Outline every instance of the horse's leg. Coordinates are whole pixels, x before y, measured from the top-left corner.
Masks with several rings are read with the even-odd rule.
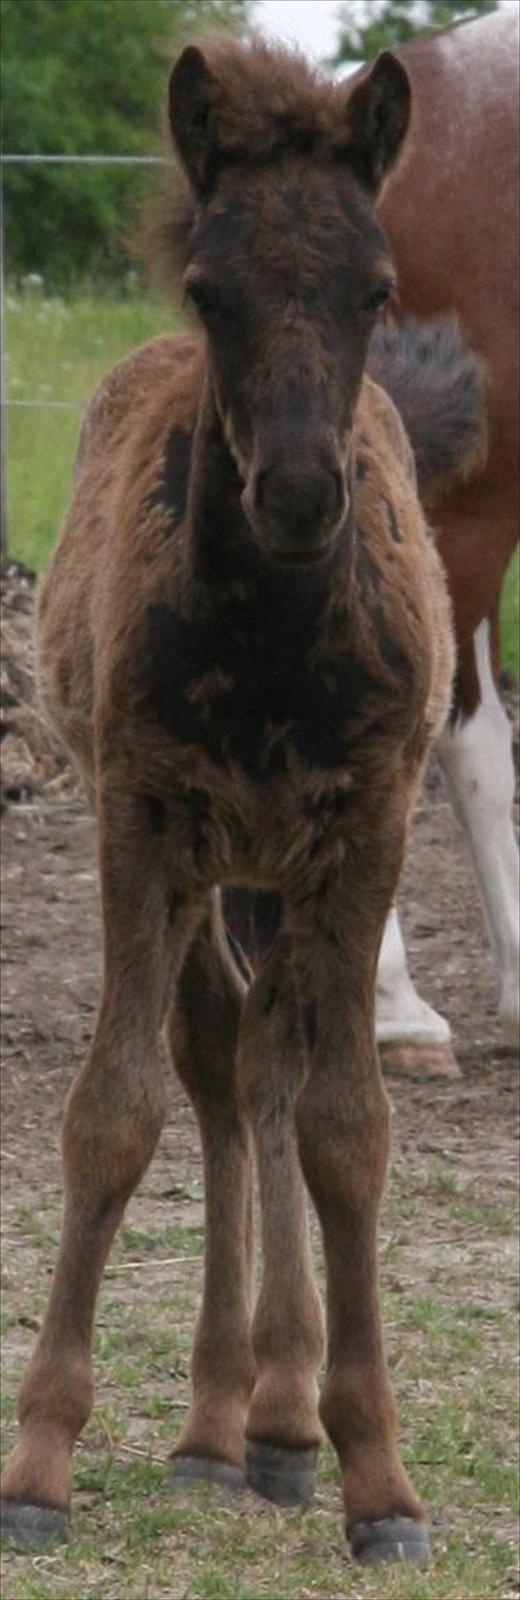
[[[309,1501],[314,1493],[317,1449],[321,1439],[316,1374],[323,1351],[323,1315],[313,1278],[308,1231],[307,1199],[298,1156],[294,1109],[305,1071],[302,1040],[287,941],[280,935],[265,965],[249,992],[244,1010],[240,1038],[240,1082],[254,1130],[261,1203],[264,1273],[252,1329],[257,1375],[246,1424],[246,1467],[248,1484],[281,1505]]]
[[[496,973],[499,1015],[507,1041],[517,1044],[519,1034],[519,992],[518,981],[520,912],[518,896],[519,864],[512,818],[514,783],[510,725],[498,695],[495,678],[499,658],[498,601],[490,617],[481,622],[470,645],[459,656],[458,693],[454,719],[441,736],[438,751],[455,809],[467,835],[482,895]],[[476,673],[479,696],[476,708],[471,704],[470,691]]]
[[[217,907],[197,932],[182,969],[169,1028],[174,1066],[194,1106],[200,1127],[204,1161],[206,1211],[204,1292],[195,1338],[192,1365],[193,1400],[172,1460],[171,1484],[203,1479],[232,1489],[243,1486],[244,1426],[255,1373],[250,1334],[252,1286],[252,1148],[245,1112],[238,1095],[236,1065],[238,1029],[246,988],[230,955]]]
[[[386,921],[377,970],[376,1001],[376,1034],[383,1070],[400,1073],[417,1073],[421,1076],[458,1077],[460,1073],[453,1053],[449,1023],[425,1001],[418,994],[408,970],[405,947],[401,932],[397,910],[393,907]]]
[[[146,802],[128,801],[119,794],[99,807],[100,866],[103,901],[105,961],[103,994],[95,1036],[88,1061],[73,1084],[66,1107],[63,1136],[65,1203],[59,1254],[44,1325],[22,1385],[19,1401],[20,1438],[2,1478],[4,1532],[17,1542],[65,1535],[70,1501],[73,1446],[91,1411],[93,1392],[90,1347],[97,1290],[104,1263],[127,1202],[149,1163],[164,1119],[164,1087],[158,1040],[165,1000],[200,912],[185,902],[180,903],[172,922],[173,885]]]
[[[309,1071],[296,1110],[301,1162],[322,1226],[327,1270],[328,1368],[320,1403],[321,1417],[340,1459],[349,1540],[354,1554],[365,1564],[400,1555],[423,1562],[429,1553],[423,1512],[398,1457],[393,1396],[385,1362],[378,1298],[377,1222],[387,1163],[389,1142],[389,1107],[379,1070],[374,1032],[375,975],[379,943],[395,886],[404,837],[402,819],[392,813],[392,796],[384,795],[379,814],[359,818],[354,848],[345,840],[345,861],[311,902],[289,906],[310,1057]]]

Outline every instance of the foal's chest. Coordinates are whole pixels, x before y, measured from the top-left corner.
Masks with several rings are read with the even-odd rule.
[[[252,606],[229,607],[202,621],[187,620],[166,603],[158,603],[149,608],[147,624],[150,699],[154,717],[178,745],[195,747],[220,767],[238,766],[248,780],[266,779],[284,772],[294,759],[311,769],[342,769],[348,758],[349,738],[371,684],[366,669],[349,649],[316,653],[303,617],[286,612],[283,616],[255,610]]]

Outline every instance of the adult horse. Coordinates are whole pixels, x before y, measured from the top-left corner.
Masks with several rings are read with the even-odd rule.
[[[518,210],[519,8],[512,3],[490,16],[411,43],[399,52],[412,84],[413,104],[410,134],[404,158],[390,178],[380,208],[397,263],[399,305],[425,319],[453,308],[472,347],[481,355],[486,367],[489,444],[486,465],[446,493],[429,512],[448,577],[453,602],[458,666],[452,715],[437,748],[452,800],[468,837],[482,896],[496,974],[499,1013],[507,1041],[519,1039],[519,948],[518,859],[512,819],[514,784],[510,726],[498,694],[500,659],[500,597],[504,575],[518,536],[519,484],[519,223]],[[452,1061],[449,1024],[418,997],[410,978],[396,915],[386,927],[378,976],[378,1036],[384,1054],[426,1067],[450,1070]]]

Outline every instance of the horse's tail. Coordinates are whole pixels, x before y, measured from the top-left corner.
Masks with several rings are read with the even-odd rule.
[[[420,499],[430,506],[456,482],[466,479],[485,462],[487,450],[487,426],[485,402],[485,375],[483,363],[465,343],[456,316],[448,314],[425,324],[409,316],[399,323],[389,320],[378,325],[372,338],[367,367],[368,375],[385,389],[393,401],[404,423],[414,454]]]

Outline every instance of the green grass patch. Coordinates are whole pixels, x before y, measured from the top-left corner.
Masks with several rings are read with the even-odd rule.
[[[118,1250],[123,1253],[130,1252],[141,1258],[151,1254],[156,1257],[176,1252],[187,1254],[191,1248],[198,1258],[202,1258],[203,1230],[198,1226],[185,1226],[176,1224],[167,1226],[159,1230],[141,1230],[130,1227],[123,1227],[118,1237]]]
[[[502,601],[501,616],[502,659],[504,664],[518,678],[520,674],[520,564],[519,551],[517,547],[510,564],[505,582]]]
[[[10,402],[37,401],[37,407],[9,405],[7,433],[7,470],[9,547],[11,555],[40,573],[49,558],[70,495],[74,460],[82,414],[98,383],[111,366],[144,340],[174,329],[180,320],[166,307],[149,300],[117,300],[109,296],[84,294],[67,301],[57,298],[47,300],[29,299],[10,293],[6,305],[6,362],[7,394]],[[57,409],[46,406],[49,401],[61,403]]]
[[[431,1158],[421,1171],[396,1163],[392,1171],[384,1215],[390,1227],[390,1234],[386,1246],[391,1252],[394,1246],[396,1229],[398,1239],[404,1237],[402,1230],[424,1213],[425,1203],[438,1209],[440,1216],[449,1216],[451,1223],[488,1235],[508,1236],[512,1228],[515,1197],[511,1194],[511,1206],[498,1202],[479,1183],[462,1180],[449,1165],[438,1158]]]

